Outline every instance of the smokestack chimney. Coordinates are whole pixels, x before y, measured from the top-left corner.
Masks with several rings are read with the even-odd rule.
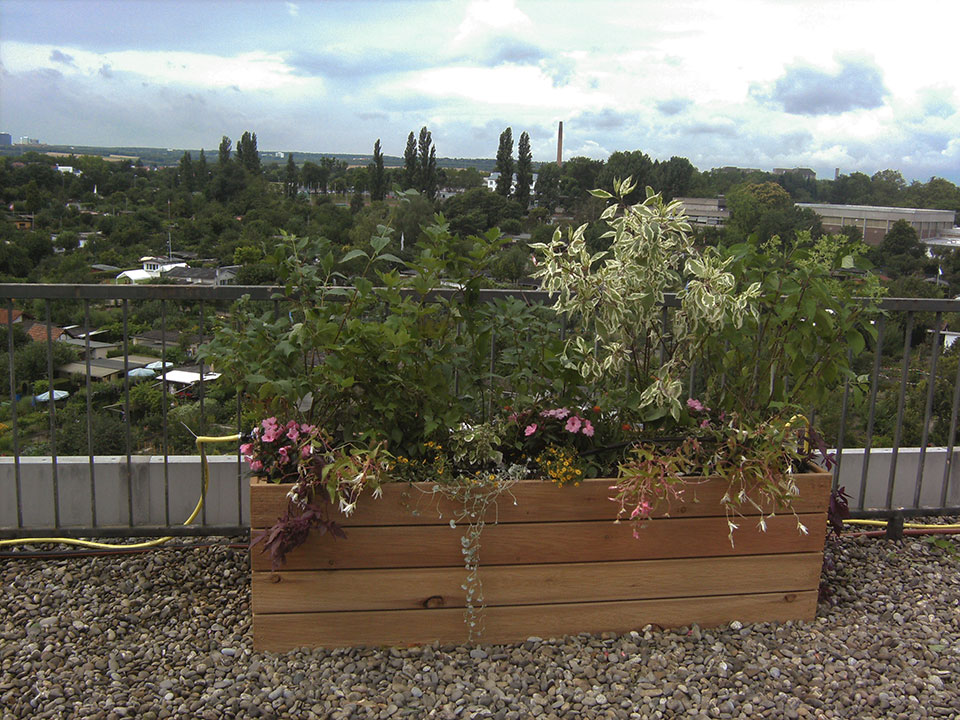
[[[563,132],[563,123],[561,120],[559,123],[558,132],[557,155],[557,165],[560,166],[562,165],[562,154]]]
[[[836,168],[835,169],[835,175],[834,179],[837,180],[839,179],[840,172],[840,168],[838,167]]]

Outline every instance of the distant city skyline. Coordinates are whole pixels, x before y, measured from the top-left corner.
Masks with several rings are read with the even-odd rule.
[[[604,159],[615,150],[642,150],[656,159],[685,156],[702,171],[715,167],[810,167],[822,178],[857,171],[899,170],[908,181],[940,176],[960,184],[960,79],[948,34],[960,25],[960,4],[920,0],[906,5],[885,0],[729,0],[725,2],[522,0],[331,2],[92,2],[88,0],[5,0],[0,6],[0,131],[60,145],[204,148],[212,156],[223,134],[236,140],[246,129],[257,133],[261,150],[369,154],[377,137],[388,155],[401,156],[408,133],[428,125],[440,157],[493,157],[503,128],[529,132],[535,161],[555,160],[557,123],[564,121],[564,155]]]

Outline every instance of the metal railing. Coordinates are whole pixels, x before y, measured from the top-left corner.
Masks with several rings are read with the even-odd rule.
[[[235,448],[230,456],[216,459],[211,493],[196,526],[179,526],[185,496],[191,508],[202,487],[198,462],[172,453],[168,402],[161,402],[160,448],[137,452],[130,415],[132,389],[130,303],[156,303],[153,329],[160,330],[159,361],[165,364],[174,347],[167,334],[189,311],[191,332],[202,341],[209,330],[209,314],[228,310],[229,304],[247,294],[254,301],[273,302],[278,288],[262,286],[82,285],[0,284],[0,308],[6,309],[9,410],[0,439],[4,443],[0,465],[0,537],[57,536],[121,536],[239,534],[247,530],[244,474]],[[877,340],[863,394],[866,412],[855,388],[845,387],[838,418],[830,419],[836,450],[835,485],[856,485],[851,505],[857,517],[960,514],[960,473],[954,459],[960,403],[960,364],[950,387],[949,428],[943,448],[928,448],[932,428],[944,426],[945,418],[937,416],[937,382],[942,366],[945,320],[960,318],[960,300],[894,299],[882,301]],[[48,392],[53,393],[55,379],[53,321],[56,303],[79,303],[82,307],[83,390],[86,397],[85,435],[88,452],[78,457],[58,454],[58,409],[53,399],[46,403],[47,446],[40,444],[41,458],[32,457],[39,447],[27,447],[26,429],[18,411],[18,381],[15,368],[14,301],[43,318]],[[108,456],[96,455],[92,371],[92,314],[107,304],[119,309],[122,359],[119,410],[123,415],[123,453]],[[909,404],[911,388],[927,380],[927,389],[914,448],[904,448],[906,414],[912,413],[910,428],[916,427],[916,409]],[[524,290],[484,290],[481,299],[519,298],[529,305],[546,304],[550,298],[545,292]],[[208,391],[202,360],[195,392],[201,428],[208,430]],[[243,431],[239,397],[229,427],[221,420],[214,434]],[[892,377],[890,357],[883,349],[902,344],[896,377]],[[491,373],[498,350],[495,339],[490,344]],[[435,290],[433,297],[456,295],[457,289]],[[668,298],[663,315],[666,324],[675,299]],[[931,330],[918,340],[917,327],[929,325]],[[164,399],[169,388],[165,374],[160,376]],[[852,436],[863,448],[844,447]],[[567,329],[559,322],[556,330],[562,336]],[[918,371],[917,357],[926,364]]]

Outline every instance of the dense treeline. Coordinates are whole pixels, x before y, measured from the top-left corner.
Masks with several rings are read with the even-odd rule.
[[[667,198],[724,196],[733,216],[726,230],[702,230],[704,242],[741,239],[755,232],[762,241],[774,235],[790,238],[807,229],[815,240],[821,232],[816,215],[793,205],[805,201],[960,209],[960,188],[944,179],[907,183],[896,170],[882,170],[871,177],[858,172],[831,180],[813,180],[795,172],[776,174],[730,167],[699,172],[685,157],[656,160],[641,151],[616,151],[605,161],[577,157],[563,163],[532,164],[529,135],[521,131],[515,159],[512,127],[500,135],[496,166],[500,174],[495,192],[487,189],[483,174],[475,168],[442,168],[428,127],[409,133],[403,167],[385,167],[379,138],[373,146],[373,163],[356,167],[332,156],[300,163],[292,153],[282,162],[261,162],[256,133],[244,131],[236,143],[224,135],[216,151],[185,152],[175,167],[150,168],[137,161],[109,162],[95,155],[55,159],[36,153],[0,158],[0,192],[8,211],[0,222],[0,278],[38,282],[92,282],[100,279],[91,265],[135,268],[143,255],[190,252],[207,265],[243,265],[238,283],[272,282],[262,263],[264,249],[279,232],[326,237],[342,248],[361,246],[380,224],[394,228],[392,252],[406,257],[435,213],[441,211],[458,241],[496,226],[511,234],[530,233],[536,242],[553,233],[556,223],[589,224],[588,238],[598,249],[604,245],[597,219],[603,204],[587,192],[595,187],[611,188],[616,178],[635,177],[641,189],[649,185]],[[891,278],[933,271],[919,246],[901,238],[874,256],[884,268],[889,254]],[[501,266],[501,280],[523,277],[525,249],[514,244]],[[74,167],[78,174],[57,172],[55,162]],[[410,188],[419,191],[398,202],[398,192]],[[31,222],[32,229],[17,229],[17,220]],[[953,266],[944,269],[946,279],[952,280]]]

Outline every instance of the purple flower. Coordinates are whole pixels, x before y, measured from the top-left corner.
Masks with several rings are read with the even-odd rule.
[[[525,436],[529,437],[530,436],[535,433],[538,427],[537,423],[532,423],[525,428],[524,432]]]
[[[574,415],[569,418],[566,423],[565,428],[568,432],[577,433],[580,429],[582,425],[582,421],[578,416]]]
[[[687,401],[687,407],[696,412],[702,412],[706,409],[703,405],[699,400],[690,397]]]

